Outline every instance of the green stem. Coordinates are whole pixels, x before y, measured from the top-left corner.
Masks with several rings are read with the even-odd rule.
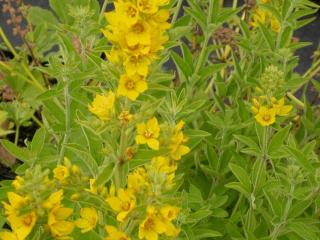
[[[67,79],[65,77],[64,79],[65,84],[64,91],[65,110],[65,132],[64,137],[61,148],[59,160],[58,159],[58,164],[59,164],[63,161],[65,154],[65,144],[68,142],[70,134],[70,108],[71,100],[69,94],[69,83]]]
[[[16,52],[14,48],[6,36],[1,26],[0,29],[0,36],[3,40],[4,42],[12,53],[13,53],[14,57],[18,58],[20,57],[17,52]]]
[[[258,162],[259,160],[258,172],[255,179],[251,196],[254,197],[256,193],[258,184],[260,182],[261,174],[262,171],[265,165],[265,163],[267,160],[268,147],[269,133],[269,127],[265,127],[264,130],[263,140],[262,145],[262,155],[260,159],[257,159]],[[253,224],[252,219],[253,221],[254,209],[252,202],[250,202],[250,207],[248,213],[247,224],[246,222],[247,230],[250,231],[251,229]]]
[[[195,68],[194,75],[195,76],[197,75],[205,59],[204,59],[206,55],[207,46],[209,42],[210,36],[209,38],[208,34],[205,34],[205,37],[202,47],[198,60],[198,61]]]
[[[36,117],[34,115],[31,117],[34,122],[37,123],[39,127],[44,128],[44,124]]]
[[[176,21],[179,15],[180,10],[183,0],[178,0],[178,2],[176,6],[175,12],[173,16],[171,21],[171,25],[175,25],[174,24]]]
[[[304,103],[294,96],[291,92],[287,92],[287,96],[296,104],[302,108],[306,108],[305,107]]]
[[[16,126],[15,137],[14,144],[17,145],[18,143],[20,130],[20,126],[18,123]]]
[[[107,5],[109,1],[108,0],[104,0],[100,13],[99,18],[99,22],[100,24],[102,20],[106,9]]]

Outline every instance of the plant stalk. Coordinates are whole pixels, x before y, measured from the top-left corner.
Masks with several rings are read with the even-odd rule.
[[[65,83],[64,92],[65,110],[65,131],[64,138],[62,144],[60,153],[60,157],[58,160],[58,164],[59,164],[63,161],[65,154],[65,143],[66,145],[68,141],[70,136],[70,108],[71,100],[69,94],[69,84],[66,78],[64,78]]]

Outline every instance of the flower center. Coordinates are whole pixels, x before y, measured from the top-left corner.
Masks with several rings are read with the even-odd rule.
[[[149,1],[151,0],[143,0],[139,2],[139,7],[143,9],[143,11],[147,11],[151,9],[151,5]]]
[[[129,202],[125,202],[121,204],[123,205],[121,207],[123,211],[127,211],[130,210],[130,203]]]
[[[126,9],[126,13],[129,17],[134,18],[136,16],[137,12],[137,11],[134,7],[130,6]]]
[[[135,88],[135,82],[131,80],[128,80],[126,83],[126,88],[130,90]]]
[[[269,115],[263,115],[262,119],[267,122],[271,120],[271,116]]]
[[[33,216],[29,215],[27,216],[23,219],[23,223],[27,226],[30,226],[32,222],[32,217]]]
[[[145,31],[143,24],[141,23],[136,23],[136,24],[132,26],[133,33],[134,32],[138,34],[140,34]]]
[[[144,225],[144,228],[148,231],[152,230],[154,225],[154,222],[152,218],[148,218]]]
[[[153,136],[153,133],[147,130],[147,131],[144,132],[144,137],[149,139],[150,138]]]

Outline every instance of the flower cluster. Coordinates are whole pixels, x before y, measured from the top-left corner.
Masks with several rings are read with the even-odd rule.
[[[261,24],[265,25],[270,27],[273,32],[279,33],[281,29],[281,25],[278,19],[269,11],[262,9],[258,7],[258,8],[255,9],[252,19],[251,24],[254,27],[258,27],[260,23]],[[262,4],[266,4],[270,2],[270,0],[262,0],[260,1]]]
[[[107,55],[109,61],[114,64],[123,64],[125,71],[120,77],[117,94],[121,96],[125,96],[134,102],[141,93],[146,91],[148,87],[146,80],[149,71],[149,67],[153,60],[157,58],[158,53],[163,47],[163,45],[168,39],[164,32],[171,26],[167,21],[169,17],[169,11],[160,7],[167,4],[168,0],[120,0],[115,2],[115,10],[105,14],[107,22],[109,23],[103,31],[104,36],[113,44],[112,50]]]
[[[269,105],[267,99],[265,96],[261,96],[258,98],[253,98],[251,110],[255,114],[255,118],[258,123],[263,126],[267,126],[271,125],[276,122],[276,116],[287,116],[290,112],[292,110],[292,106],[290,105],[285,105],[285,100],[286,99],[282,98],[278,100],[276,98],[272,97],[271,99],[271,103]]]

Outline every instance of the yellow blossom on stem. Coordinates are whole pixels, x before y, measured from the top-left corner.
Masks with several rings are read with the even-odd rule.
[[[268,108],[264,106],[262,106],[259,108],[259,112],[256,114],[255,118],[258,123],[263,126],[267,126],[272,125],[275,121],[276,112],[274,108]]]
[[[152,240],[156,240],[158,239],[158,235],[163,233],[166,231],[166,227],[164,223],[161,218],[157,216],[157,212],[155,208],[150,206],[147,209],[147,215],[145,219],[140,223],[139,228],[139,238],[141,239]]]
[[[281,25],[279,21],[276,17],[272,17],[270,21],[271,30],[277,33],[279,33],[281,29]]]
[[[53,171],[54,175],[54,178],[58,180],[62,183],[64,183],[66,180],[70,175],[69,169],[66,166],[62,165],[58,164],[60,165],[57,165],[57,167],[55,167]]]
[[[161,207],[160,212],[162,219],[165,224],[166,228],[165,234],[170,237],[175,237],[179,235],[180,231],[180,229],[176,228],[176,226],[171,222],[176,219],[180,211],[180,208],[173,206],[168,205],[166,206]]]
[[[159,143],[158,138],[160,134],[160,128],[158,122],[158,121],[154,116],[153,118],[147,121],[147,123],[143,123],[137,124],[137,134],[136,139],[135,139],[137,144],[147,144],[150,148],[154,150],[158,150],[159,148]]]
[[[281,116],[287,116],[291,111],[293,107],[290,105],[285,105],[285,100],[286,99],[282,98],[279,100],[275,99],[277,98],[272,98],[272,105],[276,112],[276,115]]]
[[[123,111],[119,114],[118,118],[122,124],[127,124],[132,120],[133,116],[129,111]]]
[[[177,166],[176,162],[172,161],[167,157],[163,156],[157,156],[159,157],[154,157],[151,162],[151,164],[152,168],[158,172],[160,172],[168,174],[175,172],[177,168]]]
[[[12,181],[12,186],[17,190],[21,189],[21,188],[24,183],[24,179],[22,177],[18,176],[16,176],[15,180]]]
[[[115,2],[115,8],[116,12],[118,12],[122,19],[125,24],[131,25],[135,24],[138,21],[139,17],[139,11],[137,7],[134,3],[127,1],[129,2],[117,1],[119,2]]]
[[[143,191],[144,189],[149,187],[148,175],[147,174],[146,170],[142,167],[137,167],[133,172],[129,173],[127,179],[128,185],[128,189],[132,190],[135,193]]]
[[[43,207],[49,209],[51,209],[55,207],[60,205],[63,197],[63,191],[62,189],[60,190],[55,192],[51,194],[47,200],[43,203]]]
[[[180,160],[182,156],[183,156],[189,153],[190,152],[190,148],[187,146],[183,144],[186,143],[188,139],[185,137],[182,131],[182,130],[184,126],[184,122],[182,121],[180,121],[175,127],[174,133],[172,137],[171,138],[170,149],[171,157],[175,160]]]
[[[137,0],[138,9],[142,12],[146,14],[151,14],[149,15],[156,13],[158,10],[159,5],[157,0]]]
[[[117,197],[108,197],[106,200],[110,206],[117,213],[117,219],[119,222],[123,222],[126,218],[129,213],[134,210],[136,202],[135,196],[133,194],[130,190],[126,190],[122,188],[120,188],[118,192]]]
[[[74,210],[70,208],[66,208],[59,206],[58,206],[50,210],[48,217],[48,225],[51,232],[52,236],[59,238],[61,237],[65,237],[69,235],[73,232],[74,227],[74,223],[66,220],[66,219],[72,215],[73,211]]]
[[[135,25],[130,26],[126,35],[126,41],[128,45],[128,46],[132,47],[138,45],[138,44],[145,45],[149,45],[151,42],[150,26],[149,25],[147,22],[140,20],[139,21],[134,24]]]
[[[96,225],[98,221],[98,214],[95,208],[81,208],[80,213],[81,218],[76,221],[75,223],[78,228],[81,228],[81,232],[84,233],[90,231],[95,228]]]
[[[148,87],[147,88],[147,83],[143,77],[137,75],[131,76],[130,77],[127,75],[122,75],[120,78],[120,80],[117,92],[119,96],[125,96],[129,98],[130,100],[135,101],[138,96],[142,93],[146,91]]]
[[[143,56],[139,55],[141,56],[130,56],[127,58],[126,59],[124,63],[125,69],[127,74],[130,76],[138,75],[146,77],[148,75],[149,67],[150,63],[151,65],[151,61],[150,58],[147,56]]]
[[[8,215],[13,215],[11,214],[19,215],[19,210],[26,206],[30,203],[30,197],[26,196],[20,196],[20,195],[13,192],[8,192],[7,195],[9,202],[9,204],[5,202],[2,202],[3,206],[4,204],[5,214]]]
[[[7,218],[7,219],[11,227],[12,231],[16,234],[17,238],[17,239],[21,240],[26,239],[26,238],[31,232],[37,220],[37,217],[35,211],[33,211],[23,215],[14,215],[16,214],[10,215]]]
[[[108,236],[103,240],[131,240],[131,238],[127,236],[124,232],[120,231],[116,228],[113,226],[107,225],[105,228],[105,229],[109,236]]]
[[[110,119],[112,114],[114,110],[115,95],[112,91],[108,91],[110,92],[106,95],[103,95],[97,94],[94,99],[92,103],[89,106],[89,111],[91,112],[100,118],[101,120],[106,121]]]

